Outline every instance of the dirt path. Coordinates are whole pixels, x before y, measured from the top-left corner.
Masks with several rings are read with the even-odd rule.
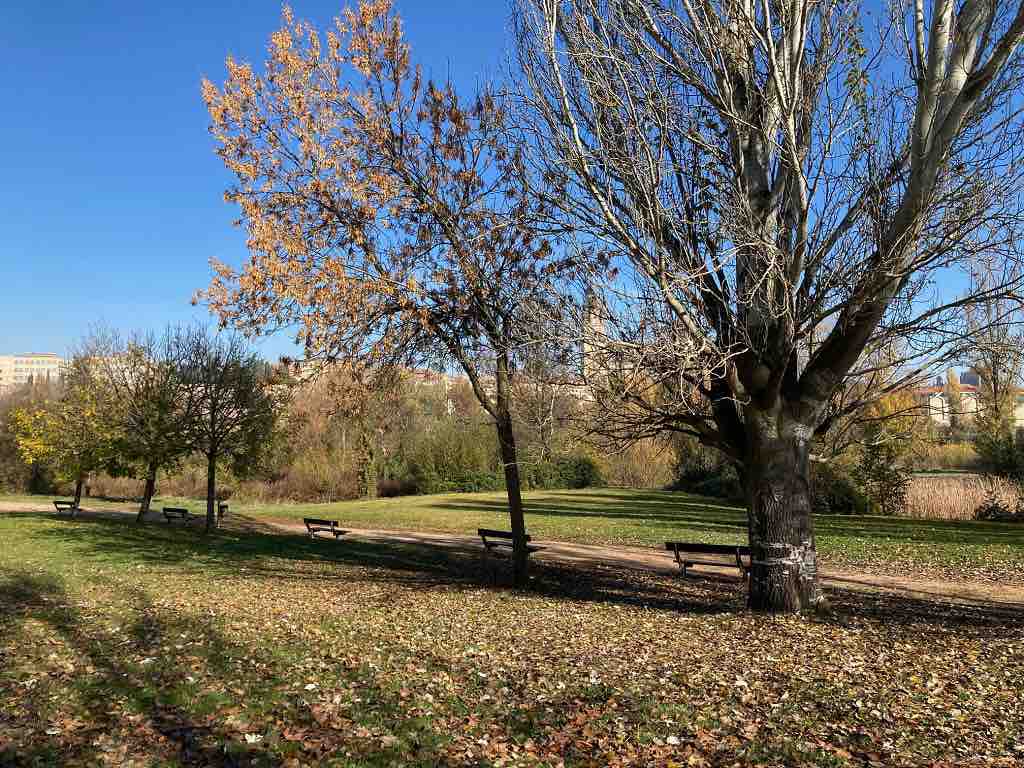
[[[926,599],[1024,608],[1024,586],[995,584],[983,582],[916,579],[869,573],[860,571],[827,569],[822,575],[825,588],[833,588],[896,593]],[[542,542],[542,548],[534,557],[584,565],[607,565],[651,571],[661,574],[678,574],[678,568],[670,554],[652,548],[555,542]],[[347,528],[345,537],[370,542],[420,545],[474,552],[480,552],[481,544],[478,537],[444,533]],[[232,525],[246,529],[305,535],[307,530],[300,521],[254,520],[236,516]],[[0,502],[0,512],[53,512],[52,505],[9,502]],[[81,512],[82,517],[117,519],[134,518],[134,512],[113,510],[86,511]],[[736,568],[702,567],[695,572],[719,575],[736,574]],[[152,513],[148,519],[162,522],[158,515]]]
[[[829,569],[823,573],[824,587],[872,591],[893,592],[928,599],[1019,607],[1024,609],[1024,585],[996,585],[984,582],[961,581],[955,582],[904,578],[853,571]],[[647,570],[661,574],[676,575],[680,571],[671,554],[650,548],[545,541],[534,557],[586,565],[606,565]],[[370,542],[415,544],[479,552],[481,547],[480,538],[443,533],[346,528],[346,537]],[[270,521],[271,525],[283,532],[306,534],[306,530],[300,522]],[[702,566],[690,572],[724,575],[737,574],[735,566],[720,568]]]

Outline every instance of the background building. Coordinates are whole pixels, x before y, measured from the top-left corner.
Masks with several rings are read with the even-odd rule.
[[[0,355],[0,390],[8,389],[31,382],[38,382],[48,380],[56,381],[59,377],[65,361],[54,353],[27,353],[13,355]]]

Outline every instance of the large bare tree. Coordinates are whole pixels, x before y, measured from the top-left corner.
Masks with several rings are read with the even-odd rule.
[[[847,382],[871,375],[862,362],[894,348],[902,357],[884,388],[860,388],[869,397],[913,379],[940,358],[949,359],[968,332],[965,309],[982,299],[1013,294],[1018,279],[995,280],[976,290],[965,277],[973,255],[982,252],[1013,258],[1010,245],[1018,233],[1022,151],[1019,95],[1024,5],[1008,0],[916,0],[894,3],[874,15],[853,0],[520,0],[515,26],[528,115],[522,126],[547,185],[535,192],[558,209],[588,258],[592,296],[599,296],[600,330],[587,323],[588,370],[603,370],[605,426],[639,434],[666,429],[688,432],[726,453],[741,471],[747,490],[752,561],[749,603],[758,609],[797,610],[822,604],[810,498],[809,464],[815,443],[843,413],[863,407],[858,398],[839,398]]]

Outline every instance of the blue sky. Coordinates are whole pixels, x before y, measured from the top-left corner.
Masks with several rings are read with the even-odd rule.
[[[0,113],[0,168],[4,169],[0,197],[0,354],[24,351],[66,352],[96,321],[124,330],[160,328],[167,323],[209,318],[205,309],[190,307],[190,296],[208,283],[210,257],[238,263],[244,255],[244,233],[232,226],[237,210],[221,199],[230,179],[215,156],[199,88],[202,76],[222,82],[226,54],[261,65],[269,33],[279,26],[281,3],[258,0],[217,0],[189,5],[118,0],[8,3],[0,11]],[[500,75],[506,65],[508,8],[504,0],[396,0],[415,58],[433,78],[451,77],[464,86]],[[324,28],[343,6],[343,0],[294,0],[295,14]],[[260,345],[264,356],[273,357],[294,350],[288,337],[279,336]]]

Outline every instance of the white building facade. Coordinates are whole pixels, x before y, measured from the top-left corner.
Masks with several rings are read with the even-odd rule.
[[[58,381],[66,361],[54,353],[26,353],[13,355],[0,355],[0,391],[6,390],[32,382]]]

